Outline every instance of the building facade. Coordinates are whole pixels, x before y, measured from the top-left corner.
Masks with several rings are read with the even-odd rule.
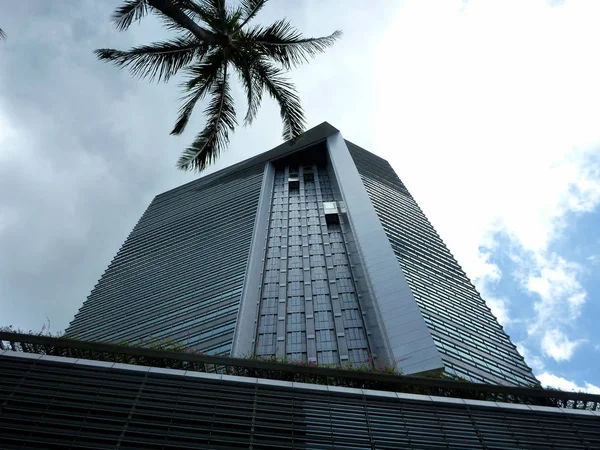
[[[165,193],[154,199],[68,328],[66,334],[86,340],[124,341],[162,338],[177,341],[207,353],[284,359],[329,364],[394,364],[407,375],[441,370],[471,381],[499,384],[530,385],[538,381],[390,165],[384,160],[343,139],[339,131],[325,123],[308,131],[302,138]]]

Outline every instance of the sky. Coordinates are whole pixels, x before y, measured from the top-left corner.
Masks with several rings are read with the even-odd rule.
[[[321,36],[342,28],[344,39],[311,63],[291,72],[301,97],[309,128],[326,120],[341,131],[344,137],[389,161],[545,386],[600,393],[600,236],[600,39],[600,3],[595,0],[374,0],[370,2],[347,0],[341,9],[338,0],[271,0],[257,20],[265,24],[286,16],[306,35]],[[128,73],[96,60],[92,52],[96,48],[125,48],[169,37],[152,17],[122,33],[114,30],[109,17],[119,1],[5,0],[0,3],[0,26],[9,38],[0,44],[0,324],[38,331],[48,320],[53,333],[66,327],[155,195],[199,177],[175,169],[176,158],[204,123],[201,104],[183,137],[169,136],[178,108],[178,79],[164,85],[133,79]],[[227,152],[207,174],[281,144],[281,122],[276,104],[266,100],[253,127],[238,127]],[[233,90],[241,123],[246,99],[238,85]]]

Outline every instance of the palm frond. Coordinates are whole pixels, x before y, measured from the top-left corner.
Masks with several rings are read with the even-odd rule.
[[[197,102],[205,96],[207,92],[213,88],[215,81],[219,80],[226,64],[225,58],[223,52],[219,51],[211,54],[201,63],[188,68],[187,72],[190,79],[182,85],[183,91],[187,94],[181,99],[185,101],[179,110],[177,122],[170,134],[175,135],[181,134],[185,129]]]
[[[224,18],[227,8],[225,0],[198,0],[196,1],[206,9],[211,10],[219,14],[221,18]]]
[[[147,78],[151,80],[167,81],[183,67],[187,65],[196,57],[203,57],[209,46],[189,37],[187,38],[176,38],[171,40],[133,48],[127,51],[123,51],[112,49],[99,49],[94,52],[99,59],[113,62],[118,68],[127,68],[135,76],[141,78]]]
[[[305,122],[304,113],[294,85],[281,75],[285,73],[280,69],[269,64],[265,59],[260,60],[256,60],[253,66],[254,72],[262,86],[278,103],[280,107],[280,113],[284,126],[282,137],[286,140],[292,139],[303,133],[305,129]]]
[[[202,22],[210,28],[212,32],[217,32],[223,21],[218,17],[216,12],[208,8],[204,8],[196,3],[192,0],[169,0],[172,4],[187,16],[194,22]],[[151,12],[162,22],[166,29],[173,31],[194,34],[189,29],[183,26],[181,22],[171,15],[165,14],[162,10],[155,9]]]
[[[0,30],[0,40],[5,40],[6,38],[6,34],[1,28]]]
[[[225,67],[211,90],[212,98],[205,111],[208,118],[204,130],[199,133],[191,146],[184,151],[177,163],[178,168],[184,170],[194,170],[200,172],[217,159],[229,142],[229,132],[234,130],[237,123],[228,81],[227,67]]]
[[[196,0],[172,0],[174,4],[178,7],[194,20],[200,20],[213,29],[213,31],[217,31],[217,27],[220,22],[217,12],[213,7],[208,7],[204,4],[200,3]]]
[[[338,30],[328,36],[315,38],[303,38],[300,32],[293,27],[287,20],[280,20],[267,27],[258,26],[244,32],[239,33],[241,40],[244,45],[253,47],[259,51],[265,56],[271,58],[280,63],[288,70],[310,60],[318,54],[323,53],[328,47],[332,46],[337,39],[341,37],[342,32]]]
[[[163,19],[170,23],[173,28],[180,30],[186,30],[190,32],[200,40],[214,45],[219,43],[219,36],[213,32],[201,26],[189,16],[186,11],[182,9],[180,5],[193,5],[192,0],[185,2],[182,0],[146,0],[159,16],[163,16]]]
[[[238,30],[241,30],[249,21],[253,19],[260,10],[266,4],[268,0],[242,0],[240,1],[243,14],[243,21],[239,26]]]
[[[211,26],[212,30],[218,33],[222,32],[226,29],[228,12],[227,6],[224,0],[194,0],[198,9],[202,10],[205,17],[202,19]]]
[[[246,93],[247,98],[248,108],[244,120],[244,125],[250,125],[256,116],[262,100],[263,86],[252,68],[252,61],[249,56],[238,52],[236,52],[232,57],[231,61],[238,72],[242,84]]]
[[[116,27],[119,31],[123,31],[129,28],[133,21],[137,21],[144,17],[149,11],[147,0],[125,0],[125,2],[113,12],[112,18]]]

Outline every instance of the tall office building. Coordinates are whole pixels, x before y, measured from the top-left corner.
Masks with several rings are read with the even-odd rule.
[[[520,385],[537,384],[532,372],[390,165],[384,160],[343,139],[339,131],[325,123],[310,130],[294,144],[287,143],[235,165],[157,196],[152,202],[68,328],[66,334],[84,339],[112,341],[165,338],[181,342],[207,353],[271,357],[331,364],[363,364],[372,357],[381,362],[395,364],[407,375],[441,370],[471,381]]]

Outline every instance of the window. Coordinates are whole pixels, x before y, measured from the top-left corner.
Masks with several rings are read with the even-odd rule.
[[[267,250],[267,258],[279,258],[281,255],[281,248],[279,247],[269,247]]]
[[[362,327],[363,323],[362,324],[362,319],[358,310],[356,309],[347,309],[342,311],[343,323],[345,328]]]
[[[324,251],[322,245],[319,244],[319,245],[314,244],[309,246],[309,254],[312,255],[320,255],[324,253]]]
[[[286,352],[293,353],[306,352],[306,333],[302,331],[295,331],[293,332],[288,332],[287,335],[286,348]]]
[[[265,271],[264,282],[267,283],[275,283],[279,282],[280,271],[278,270],[267,270]]]
[[[291,269],[302,268],[303,266],[302,257],[298,256],[293,256],[288,258],[288,268]]]
[[[345,249],[343,244],[340,242],[331,242],[331,251],[333,254],[338,253],[345,253]]]
[[[276,247],[281,246],[281,237],[277,236],[271,236],[269,240],[268,245],[270,247]]]
[[[290,235],[288,239],[288,245],[302,245],[301,235]]]
[[[305,321],[305,317],[304,313],[288,313],[287,318],[286,331],[305,331],[306,322]]]
[[[318,217],[309,217],[308,220],[308,224],[309,226],[314,225],[320,225],[320,222]],[[319,226],[319,231],[317,232],[320,232],[320,228]]]
[[[314,311],[329,311],[332,309],[330,300],[329,296],[325,295],[314,295],[313,298],[314,307]]]
[[[316,333],[316,345],[318,351],[329,350],[337,350],[337,342],[334,330],[317,330]]]
[[[270,314],[276,314],[277,312],[278,299],[276,298],[264,298],[261,303],[261,314],[265,315]]]
[[[340,293],[347,293],[354,292],[354,289],[352,281],[350,278],[341,278],[337,280],[338,289]]]
[[[287,276],[288,282],[295,281],[302,281],[303,279],[303,270],[299,268],[295,269],[289,269],[287,272]]]
[[[366,348],[367,344],[363,329],[361,328],[349,328],[345,330],[348,348]]]
[[[334,324],[333,315],[331,311],[317,311],[314,313],[315,329],[330,329],[334,328]]]
[[[265,283],[263,286],[263,298],[277,298],[279,295],[279,284],[277,283]]]
[[[297,296],[303,296],[304,294],[304,286],[302,282],[298,282],[297,281],[293,282],[289,282],[288,285],[288,291],[287,293],[288,297]]]
[[[291,312],[304,312],[305,308],[304,302],[304,298],[299,296],[295,297],[289,297],[287,301],[288,311]]]
[[[339,293],[339,298],[342,310],[343,309],[358,309],[358,303],[357,299],[353,293],[341,293],[340,295]]]
[[[309,234],[308,241],[309,244],[312,245],[319,245],[322,243],[322,239],[320,235],[318,234]]]
[[[317,355],[317,359],[320,364],[334,364],[338,363],[337,352],[333,351],[324,351],[322,352],[318,352]]]
[[[308,234],[311,235],[319,235],[320,237],[321,229],[319,225],[318,218],[313,218],[315,219],[309,219]],[[315,222],[317,223],[315,224],[310,224],[311,220]]]
[[[343,253],[334,253],[332,256],[334,265],[341,265],[348,264],[348,261],[346,255]]]
[[[348,353],[349,359],[352,363],[357,364],[361,364],[365,363],[369,356],[369,355],[366,349],[350,349]]]
[[[276,353],[276,334],[259,334],[256,344],[257,348],[257,354],[262,355],[268,355]]]
[[[325,267],[320,266],[322,267],[315,267],[311,268],[311,279],[314,280],[326,280],[327,278],[327,273]]]
[[[340,265],[334,267],[336,277],[339,278],[350,278],[351,274],[350,273],[349,267],[346,265]]]
[[[313,294],[317,295],[320,294],[329,294],[329,289],[328,284],[326,280],[316,280],[312,282]]]
[[[325,266],[325,257],[322,255],[310,255],[310,263],[311,267],[314,267]]]
[[[263,315],[260,320],[259,333],[276,333],[277,325],[277,315]]]
[[[288,256],[302,256],[302,246],[300,245],[290,245],[288,248]]]

